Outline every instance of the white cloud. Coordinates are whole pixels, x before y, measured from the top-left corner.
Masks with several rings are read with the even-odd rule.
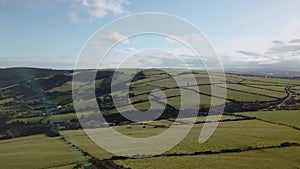
[[[166,42],[171,43],[177,43],[176,39],[178,39],[176,37],[172,36],[168,36],[165,38]]]
[[[166,37],[166,41],[170,43],[174,43],[179,42],[195,44],[200,45],[206,45],[207,43],[207,39],[203,36],[199,34],[192,33],[190,34],[184,35],[168,36]]]
[[[122,43],[125,44],[129,44],[129,41],[127,37],[118,32],[111,32],[110,35],[109,33],[105,39],[110,42],[113,43],[119,42],[119,41],[123,40]]]
[[[300,45],[297,43],[300,38],[300,21],[293,23],[284,29],[276,35],[271,37],[255,36],[236,38],[229,41],[228,45],[222,49],[219,49],[219,52],[222,57],[227,62],[227,65],[235,65],[235,63],[239,63],[243,62],[245,63],[249,62],[249,64],[256,65],[268,65],[278,63],[285,61],[296,60],[300,61]]]
[[[75,23],[79,22],[79,13],[78,9],[74,6],[72,8],[68,13],[69,21],[73,23]]]
[[[172,49],[171,53],[176,56],[191,57],[196,57],[196,56],[191,50],[187,49],[178,48],[173,50]]]
[[[55,4],[59,5],[63,4],[68,5],[70,9],[66,12],[69,18],[70,22],[78,22],[80,18],[79,19],[80,14],[88,15],[89,18],[96,19],[103,18],[109,14],[113,14],[118,15],[128,13],[128,11],[124,9],[124,6],[130,3],[126,0],[25,0],[27,1],[19,0],[0,0],[0,5],[15,4],[25,7],[39,7],[42,5],[50,5]]]
[[[68,14],[70,22],[78,22],[80,18],[79,19],[79,14],[81,13],[89,16],[90,18],[95,19],[103,18],[109,14],[113,14],[118,15],[128,13],[124,8],[125,5],[130,3],[126,0],[75,0],[74,2],[70,1],[68,2],[72,2],[72,6]]]
[[[82,0],[81,5],[82,8],[86,10],[89,15],[94,18],[101,18],[105,16],[109,13],[118,14],[123,14],[128,12],[124,9],[124,5],[129,3],[125,0]]]

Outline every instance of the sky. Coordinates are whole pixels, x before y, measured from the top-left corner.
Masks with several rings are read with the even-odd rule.
[[[221,59],[224,68],[257,68],[268,67],[291,70],[299,70],[300,56],[300,23],[299,0],[253,0],[249,1],[243,0],[187,0],[183,1],[177,0],[152,1],[140,0],[22,0],[0,0],[0,67],[39,67],[59,69],[73,69],[82,48],[90,37],[99,29],[112,21],[124,16],[146,12],[161,12],[171,14],[184,19],[196,26],[205,36],[214,47]],[[127,50],[135,53],[142,49],[151,48],[161,48],[167,50],[172,54],[182,56],[184,60],[193,63],[191,52],[178,44],[174,43],[169,37],[154,37],[144,36],[144,38],[125,39],[124,43],[103,64],[103,66],[114,66],[113,61],[125,59],[119,56],[125,54]],[[159,52],[152,52],[161,66],[167,66],[174,59]],[[107,34],[107,39],[117,41],[125,37],[119,31],[113,31]],[[184,36],[178,34],[177,38],[193,39],[192,34]],[[196,37],[194,42],[198,43]]]

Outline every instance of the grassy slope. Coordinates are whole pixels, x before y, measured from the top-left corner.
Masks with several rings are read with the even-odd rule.
[[[281,92],[267,90],[255,88],[242,85],[234,84],[228,84],[227,87],[228,89],[232,89],[246,92],[257,94],[261,94],[273,97],[282,98],[286,96],[287,95],[285,91]]]
[[[276,111],[267,111],[251,112],[241,113],[239,114],[244,115],[252,117],[256,117],[260,119],[261,119],[278,123],[290,125],[300,128],[300,110],[280,110]]]
[[[184,168],[188,169],[203,168],[236,168],[251,169],[255,168],[274,169],[276,168],[281,169],[299,168],[300,164],[300,159],[299,155],[300,149],[299,147],[290,147],[286,148],[252,151],[237,153],[233,153],[213,155],[190,156],[176,157],[163,157],[144,159],[120,160],[115,161],[117,164],[132,168],[133,169],[141,169],[145,168],[152,169],[165,169]]]
[[[146,168],[152,169],[157,168],[165,169],[174,168],[218,168],[271,168],[298,168],[300,165],[300,159],[298,155],[300,151],[300,147],[289,147],[287,148],[280,148],[250,151],[238,153],[232,153],[212,155],[185,156],[175,157],[163,157],[144,159],[118,160],[114,161],[118,164],[135,169]],[[221,123],[221,124],[211,138],[207,142],[202,145],[198,145],[195,141],[198,136],[199,131],[193,130],[184,141],[170,151],[171,152],[193,152],[195,148],[198,151],[203,149],[212,150],[216,150],[226,148],[240,148],[250,146],[256,146],[275,145],[283,141],[299,142],[300,136],[298,131],[291,128],[253,120],[249,121],[242,121]],[[267,120],[289,124],[300,124],[299,111],[273,111],[271,112],[263,112],[243,113],[243,115],[254,115]]]
[[[59,74],[70,72],[71,71],[57,70],[44,69],[32,68],[9,68],[7,69],[0,69],[0,88],[24,81],[30,80],[31,79],[49,76]]]
[[[286,96],[284,89],[287,85],[299,83],[299,81],[294,80],[282,79],[268,78],[249,76],[236,75],[232,74],[227,74],[226,76],[228,85],[228,89],[235,89],[233,90],[227,90],[227,102],[231,102],[229,101],[232,100],[243,102],[266,101],[274,101],[278,98],[282,98]],[[180,105],[180,92],[174,79],[161,71],[157,70],[145,70],[146,78],[141,80],[136,81],[131,83],[131,86],[134,87],[130,92],[138,96],[131,98],[131,102],[143,100],[145,101],[134,106],[140,110],[147,110],[149,107],[149,103],[147,103],[148,97],[148,93],[155,89],[159,89],[164,91],[167,97],[173,97],[168,100],[170,105],[171,105],[179,109]],[[60,95],[58,95],[51,100],[52,103],[57,104],[71,97],[72,96],[66,93],[71,91],[71,82],[67,82],[61,86],[50,89],[49,92],[64,92]],[[198,83],[200,92],[204,93],[207,95],[211,95],[211,91],[209,83],[210,83],[207,72],[198,72],[194,75]],[[190,75],[184,74],[179,74],[183,72],[179,72],[174,71],[173,73],[175,78],[182,80],[187,87],[193,84],[190,79]],[[201,95],[201,107],[209,107],[211,99],[209,96]],[[101,83],[103,79],[96,80],[96,87],[101,87]],[[116,113],[116,110],[111,110],[104,113]],[[191,101],[186,101],[191,105],[196,105]],[[218,90],[221,88],[213,86]],[[124,110],[131,110],[125,107]],[[224,83],[223,81],[217,81],[220,83]],[[84,104],[89,104],[88,101]],[[233,91],[235,90],[241,90],[239,91]],[[218,96],[218,93],[215,95]]]
[[[12,98],[8,98],[0,100],[0,105],[14,101],[14,99]]]
[[[257,120],[249,120],[245,121],[241,121],[221,122],[212,137],[206,142],[202,144],[198,144],[198,138],[203,124],[199,124],[195,125],[186,138],[182,142],[166,153],[166,154],[179,153],[189,153],[207,151],[219,151],[225,149],[233,149],[237,148],[244,149],[250,147],[277,145],[284,142],[296,142],[300,143],[300,138],[299,133],[297,130],[282,126],[259,121]],[[62,134],[63,135],[74,144],[77,145],[86,151],[100,158],[107,158],[111,155],[98,147],[90,141],[83,131],[77,130],[79,131],[63,131]],[[158,121],[151,125],[139,124],[127,126],[117,126],[116,129],[123,134],[134,137],[149,137],[163,132],[167,128],[156,128],[153,126],[163,124],[170,125],[170,123],[163,121],[159,124]],[[97,133],[101,132],[102,129],[93,130]]]
[[[69,165],[78,161],[85,160],[81,153],[72,148],[68,145],[57,138],[50,138],[43,135],[36,135],[32,136],[19,138],[8,140],[0,141],[0,159],[1,169],[18,168],[28,169],[35,168],[41,168],[52,167],[62,165]]]

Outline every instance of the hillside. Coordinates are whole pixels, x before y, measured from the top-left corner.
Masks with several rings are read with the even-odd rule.
[[[2,162],[4,168],[10,168],[11,164],[15,159],[22,160],[27,150],[26,146],[30,141],[33,151],[28,159],[32,162],[16,165],[23,168],[42,168],[46,167],[77,168],[85,166],[93,166],[97,168],[172,168],[177,167],[192,168],[202,165],[209,168],[215,165],[219,168],[225,164],[233,168],[248,168],[257,160],[264,158],[281,160],[269,166],[266,160],[261,160],[261,166],[276,168],[282,168],[284,163],[291,167],[299,165],[295,156],[299,150],[300,140],[299,135],[300,81],[293,79],[271,78],[233,74],[226,74],[226,81],[220,80],[213,83],[209,80],[207,72],[194,70],[193,75],[197,83],[193,83],[188,72],[176,69],[171,71],[171,75],[161,70],[151,69],[141,70],[129,80],[120,76],[132,73],[133,70],[125,69],[114,72],[114,70],[97,70],[95,81],[87,83],[80,81],[73,81],[73,75],[70,71],[63,71],[36,69],[20,69],[0,69],[0,74],[5,74],[2,79],[11,79],[3,84],[0,93],[0,149],[4,152],[14,152],[17,156],[7,154]],[[172,125],[179,126],[184,125],[189,117],[189,110],[181,107],[181,92],[175,79],[180,79],[183,83],[180,88],[189,95],[195,95],[200,98],[200,103],[188,97],[185,101],[189,107],[199,107],[198,116],[193,128],[182,142],[163,154],[143,159],[134,159],[115,156],[98,147],[85,133],[81,128],[78,118],[86,120],[89,131],[98,133],[105,129],[106,125],[95,123],[97,115],[89,106],[92,102],[89,92],[95,93],[98,106],[109,124],[122,134],[137,138],[154,136],[165,131]],[[210,106],[218,107],[221,102],[225,102],[225,111],[220,120],[208,122],[210,123],[221,122],[213,136],[206,143],[198,144],[199,133],[203,127]],[[153,121],[133,122],[121,116],[125,114],[131,115],[147,111],[150,107],[149,97],[157,95],[157,88],[166,94],[166,108],[161,104],[163,99],[156,99],[152,110],[148,112],[154,115],[158,112],[163,111],[157,120]],[[84,110],[75,114],[72,98],[72,85],[81,86],[73,92],[81,92]],[[85,78],[93,74],[96,70],[83,70],[75,75]],[[211,93],[212,89],[219,91],[224,88],[225,83],[227,87],[227,97]],[[174,122],[179,110],[184,110],[186,117]],[[112,96],[118,99],[121,103],[121,111],[116,110]],[[220,163],[214,164],[204,159],[217,159]],[[130,89],[128,94],[119,87],[124,85]],[[7,76],[13,72],[24,72],[17,76]],[[181,161],[195,161],[196,163],[185,164]],[[91,91],[90,85],[95,83],[95,91]],[[282,156],[285,153],[290,153],[291,157]],[[130,104],[134,106],[138,111],[131,109]],[[112,83],[114,73],[118,75]],[[111,92],[112,85],[117,90]],[[212,98],[216,101],[212,106],[211,102]],[[42,154],[40,150],[44,151],[48,155]],[[65,154],[68,158],[61,160]],[[39,144],[47,140],[48,143]],[[20,147],[15,150],[14,145]],[[46,156],[52,159],[45,160]],[[48,150],[47,146],[53,147]],[[59,153],[55,156],[49,155]],[[47,137],[38,134],[45,134]],[[254,159],[250,157],[258,156]]]
[[[128,105],[132,103],[136,109],[144,111],[150,107],[148,95],[151,91],[158,89],[163,91],[166,95],[167,101],[167,109],[157,103],[153,110],[157,110],[166,109],[163,115],[167,118],[177,116],[173,112],[180,110],[180,106],[181,94],[178,86],[174,78],[180,79],[186,83],[181,87],[184,92],[199,95],[200,101],[200,111],[206,113],[211,105],[211,99],[214,98],[217,106],[218,102],[226,102],[225,112],[253,111],[263,109],[295,109],[299,108],[299,80],[270,78],[232,74],[226,74],[226,82],[216,81],[214,85],[210,83],[207,72],[199,71],[193,71],[197,84],[191,84],[190,76],[183,71],[179,70],[174,70],[172,76],[162,71],[153,69],[148,69],[141,72],[143,74],[135,77],[131,83],[126,80],[113,81],[115,86],[126,84],[130,89],[129,94],[121,91],[110,92],[111,88],[111,81],[114,71],[112,70],[102,70],[98,71],[95,81],[95,91],[99,107],[109,120],[110,119],[122,121],[125,120],[117,115],[119,113],[115,108],[111,96],[122,99],[122,113],[129,113],[133,111]],[[59,114],[71,114],[75,112],[72,102],[72,74],[70,71],[63,71],[36,69],[1,69],[0,74],[5,74],[1,79],[3,80],[10,77],[10,81],[5,85],[1,83],[3,87],[0,91],[0,107],[1,115],[9,120],[18,118],[22,119],[25,118],[57,116],[64,116]],[[211,93],[212,87],[216,90],[222,89],[225,82],[227,86],[227,97],[215,95]],[[83,84],[75,81],[74,83],[80,84],[82,91],[87,91],[82,94],[89,92],[89,84]],[[185,100],[191,107],[199,104],[191,100]],[[84,102],[88,105],[92,98],[86,96]],[[85,75],[91,75],[92,71],[81,71]],[[124,70],[116,73],[123,74],[131,70]],[[18,76],[8,76],[8,74],[20,73]],[[199,91],[192,90],[196,85],[199,89]],[[76,114],[67,116],[76,119]],[[125,100],[126,93],[129,97],[129,100]],[[20,83],[23,79],[27,80]],[[22,76],[24,78],[17,78]]]
[[[49,69],[29,68],[9,68],[5,69],[1,68],[0,71],[0,88],[6,87],[12,85],[34,79],[39,78],[47,77],[59,74],[70,72],[71,71],[63,70],[55,70]]]

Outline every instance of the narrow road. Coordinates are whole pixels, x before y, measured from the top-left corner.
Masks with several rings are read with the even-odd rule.
[[[290,100],[292,96],[292,92],[290,91],[290,87],[286,87],[285,90],[286,91],[288,95],[286,99],[284,100],[279,104],[276,106],[279,108],[289,100]]]

